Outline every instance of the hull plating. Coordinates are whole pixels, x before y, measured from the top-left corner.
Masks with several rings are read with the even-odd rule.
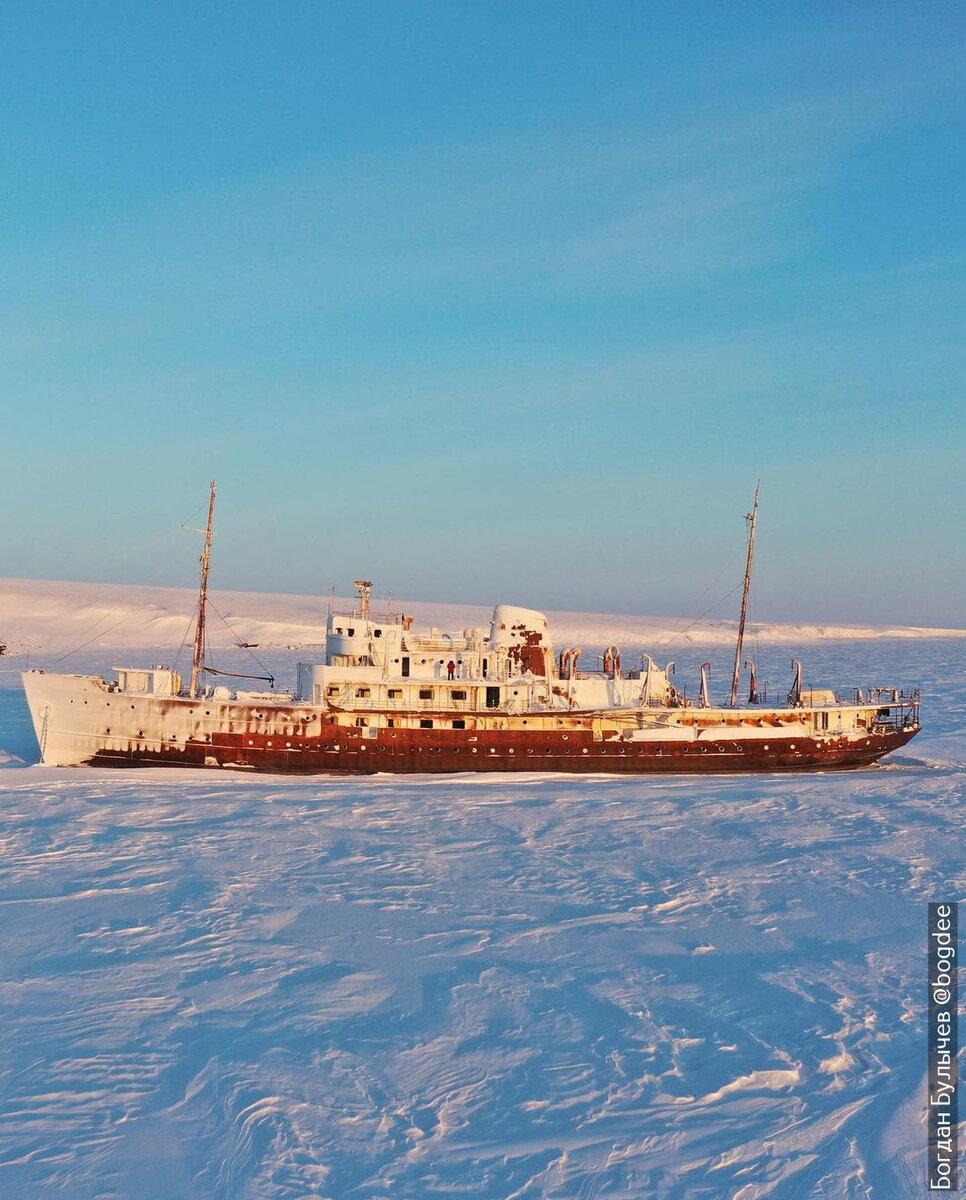
[[[433,738],[419,732],[398,731],[395,739],[345,737],[352,732],[342,729],[339,741],[309,742],[297,747],[279,747],[258,736],[215,735],[210,742],[190,742],[180,747],[100,748],[86,761],[92,765],[202,767],[298,774],[440,773],[494,771],[643,774],[652,773],[711,773],[845,769],[868,765],[911,740],[913,731],[874,735],[857,743],[842,739],[834,743],[800,739],[763,748],[761,742],[711,741],[707,743],[653,742],[644,746],[594,743],[591,735],[570,734],[566,743],[553,734],[547,738],[516,732],[479,734],[474,744],[440,733]]]
[[[120,692],[91,677],[38,675],[25,675],[27,695],[44,763],[53,765],[172,766],[299,774],[439,773],[493,771],[630,774],[827,770],[866,766],[912,739],[919,727],[859,730],[815,737],[804,724],[808,717],[788,713],[757,716],[752,724],[769,727],[729,731],[723,728],[663,733],[651,727],[644,735],[594,732],[591,722],[574,718],[571,727],[562,729],[480,728],[471,729],[363,728],[334,723],[328,711],[307,705],[242,705],[206,699],[160,698]]]

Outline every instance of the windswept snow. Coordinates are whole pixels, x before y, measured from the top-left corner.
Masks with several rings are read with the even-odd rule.
[[[808,663],[816,677],[924,683],[926,733],[881,769],[829,775],[630,779],[483,776],[284,779],[213,772],[54,770],[32,765],[0,771],[0,1196],[182,1200],[438,1197],[709,1200],[911,1198],[924,1194],[925,903],[963,896],[966,880],[962,811],[966,785],[966,645],[937,640],[818,644]],[[37,752],[15,677],[0,674],[0,751],[35,764]],[[93,647],[71,661],[71,670],[107,664]],[[284,675],[297,655],[277,653],[269,663]]]
[[[177,646],[184,637],[195,610],[196,594],[190,589],[0,579],[0,634],[16,649],[68,648],[81,643],[115,647]],[[227,625],[215,614],[209,621],[209,637],[215,647],[241,641],[267,646],[317,645],[323,638],[328,598],[319,597],[214,591],[211,599]],[[610,644],[656,649],[671,641],[710,646],[734,644],[735,622],[730,620],[692,622],[684,618],[562,612],[548,613],[555,644],[600,647]],[[941,637],[966,637],[966,629],[950,630],[907,627],[758,623],[749,631],[765,643],[786,644],[826,640]],[[493,606],[397,601],[394,608],[414,614],[418,623],[449,630],[488,625]],[[335,603],[350,607],[355,601],[344,598]]]

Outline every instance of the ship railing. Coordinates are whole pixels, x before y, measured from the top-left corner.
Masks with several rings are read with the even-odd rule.
[[[875,686],[877,687],[854,688],[845,692],[828,689],[805,689],[803,700],[798,706],[810,709],[816,709],[838,706],[914,708],[920,705],[920,690]],[[752,704],[766,702],[766,697],[764,692],[760,692]],[[815,692],[824,692],[828,698],[817,700]]]
[[[873,728],[880,732],[889,731],[897,732],[917,726],[919,721],[920,689],[908,689],[876,686],[855,689],[853,703],[860,705],[873,705],[877,708],[872,723]]]
[[[850,702],[857,705],[874,705],[878,707],[888,707],[911,708],[919,706],[921,694],[919,689],[906,689],[890,687],[875,686],[871,687],[853,689],[850,699],[844,702]]]

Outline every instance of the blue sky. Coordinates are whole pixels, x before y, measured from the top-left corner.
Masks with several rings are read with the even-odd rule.
[[[202,501],[211,475],[220,481],[216,582],[255,590],[342,591],[362,572],[399,597],[657,613],[690,612],[710,579],[738,567],[750,492],[763,478],[758,617],[966,625],[966,414],[963,399],[964,161],[963,10],[951,5],[496,4],[236,4],[12,4],[0,11],[0,224],[3,453],[0,575],[180,584],[193,578],[195,545],[176,528]]]

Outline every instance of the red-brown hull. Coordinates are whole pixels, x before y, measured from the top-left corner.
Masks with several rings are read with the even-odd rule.
[[[860,739],[819,740],[799,737],[792,741],[773,740],[767,747],[758,739],[743,740],[643,742],[595,741],[591,732],[570,731],[566,736],[518,731],[481,731],[469,738],[463,731],[379,730],[377,737],[365,737],[365,731],[341,728],[324,738],[282,740],[253,733],[212,735],[211,741],[195,741],[163,747],[99,750],[88,760],[91,765],[214,767],[291,774],[440,773],[494,771],[627,774],[674,773],[723,773],[846,769],[866,766],[908,742],[918,729],[872,733]]]

